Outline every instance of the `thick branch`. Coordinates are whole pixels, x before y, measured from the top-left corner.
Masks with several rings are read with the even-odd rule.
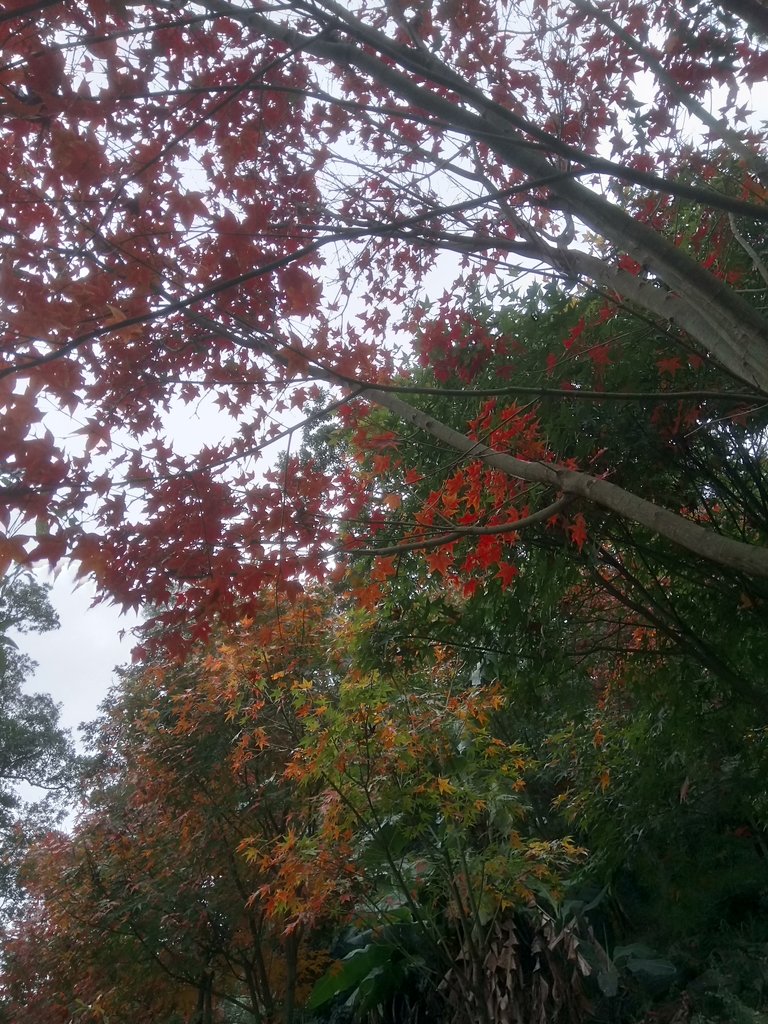
[[[209,8],[225,12],[293,48],[329,60],[342,69],[351,66],[403,99],[440,118],[455,129],[487,144],[502,160],[534,179],[543,178],[552,173],[553,165],[540,149],[532,147],[522,132],[537,140],[541,131],[468,84],[462,84],[451,70],[432,55],[425,63],[414,51],[399,47],[355,18],[354,28],[358,40],[380,50],[386,45],[387,61],[361,46],[314,37],[305,37],[256,13],[245,13],[223,0],[208,0]],[[768,323],[752,306],[662,236],[575,180],[568,178],[553,182],[548,188],[584,223],[657,274],[691,311],[689,333],[728,370],[752,385],[768,391]],[[419,63],[419,76],[442,86],[449,86],[475,107],[473,111],[434,91],[412,76],[415,63]],[[573,157],[596,169],[605,162],[577,151]],[[341,9],[329,0],[322,6],[336,17]],[[405,71],[391,64],[397,59]]]
[[[564,251],[539,243],[541,258],[557,269],[566,269],[577,276],[586,278],[620,295],[625,299],[680,328],[712,354],[722,366],[737,378],[743,380],[750,379],[753,369],[762,359],[762,352],[757,352],[755,340],[748,327],[736,321],[729,330],[721,330],[719,321],[687,300],[687,296],[660,287],[654,282],[632,274],[579,250],[571,249]],[[763,383],[752,381],[764,390],[768,390],[768,376]]]
[[[768,11],[763,0],[720,0],[720,6],[726,10],[734,14],[748,25],[750,30],[764,39],[768,39]]]
[[[543,463],[525,461],[472,440],[465,435],[389,393],[373,390],[362,393],[364,398],[391,411],[396,415],[470,458],[478,459],[518,479],[550,486],[566,495],[580,497],[642,526],[708,561],[748,575],[768,578],[768,550],[719,535],[696,523],[606,481],[587,474]]]
[[[651,50],[630,34],[605,11],[596,6],[588,0],[570,0],[575,6],[607,28],[641,58],[646,66],[669,92],[679,102],[696,118],[730,146],[756,174],[764,178],[768,177],[768,165],[753,149],[748,146],[740,134],[716,117],[688,92],[679,85],[672,75],[668,73]]]
[[[756,366],[762,363],[762,354],[751,331],[737,319],[732,324],[730,330],[726,330],[703,309],[698,308],[684,295],[660,286],[657,282],[630,273],[580,250],[547,245],[536,232],[516,218],[516,223],[531,241],[523,243],[488,237],[460,236],[445,233],[434,236],[434,244],[465,252],[498,249],[541,260],[572,279],[586,279],[683,330],[737,379],[748,380],[767,392],[768,387],[750,379]],[[768,363],[764,375],[768,383]]]
[[[597,477],[545,463],[526,461],[498,451],[470,438],[406,402],[391,392],[370,388],[358,392],[356,396],[388,409],[401,419],[424,431],[467,457],[478,459],[518,479],[553,487],[566,496],[582,498],[646,528],[708,561],[749,575],[768,578],[768,550],[720,535],[696,523]],[[293,350],[307,359],[307,368],[311,375],[335,385],[360,387],[360,382],[350,380],[314,362],[304,354]],[[276,346],[263,337],[258,343],[259,349],[279,362],[282,358]],[[244,345],[243,339],[231,334],[233,341]]]
[[[350,377],[348,383],[362,389],[374,388],[386,392],[451,398],[463,401],[471,401],[482,398],[514,396],[518,395],[542,398],[583,401],[599,403],[603,401],[634,402],[676,402],[685,400],[722,402],[740,406],[746,404],[765,406],[766,397],[755,392],[739,392],[699,390],[629,391],[599,391],[580,388],[567,389],[541,386],[511,385],[493,388],[467,388],[433,387],[395,383],[389,384],[366,382]]]

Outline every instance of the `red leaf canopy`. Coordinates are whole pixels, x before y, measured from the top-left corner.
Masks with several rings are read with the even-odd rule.
[[[745,87],[760,77],[767,24],[758,6],[617,1],[420,3],[228,2],[120,4],[98,0],[28,3],[0,5],[2,145],[2,387],[5,527],[16,536],[3,547],[3,559],[75,557],[105,593],[128,605],[151,602],[189,624],[232,615],[267,585],[299,587],[303,573],[324,573],[339,517],[355,518],[363,484],[352,472],[298,464],[289,450],[275,467],[271,442],[289,436],[301,416],[373,385],[396,384],[397,352],[429,298],[437,321],[456,323],[481,282],[522,266],[581,280],[685,332],[693,345],[756,391],[768,387],[766,322],[722,279],[665,238],[669,197],[765,222],[765,165],[745,107]],[[651,514],[555,466],[534,479],[557,493],[577,493],[643,523]],[[218,409],[205,440],[196,446],[169,424],[183,406],[194,419]],[[720,192],[714,179],[726,150],[738,164],[742,196]],[[650,197],[647,215],[631,217],[617,198],[627,187]],[[711,558],[711,551],[684,522],[681,542]],[[678,129],[682,116],[696,125],[687,138],[706,140],[698,152]],[[467,321],[456,336],[491,344]],[[712,88],[726,98],[722,114],[709,111]],[[438,381],[450,353],[430,353]],[[768,572],[757,554],[741,553],[755,571]],[[413,418],[406,405],[388,401],[391,412]],[[434,569],[447,571],[446,552],[433,556]],[[524,457],[503,472],[528,474]],[[365,397],[382,405],[387,392],[368,390]],[[638,276],[638,267],[651,268],[653,287]],[[469,384],[476,363],[459,360]],[[577,519],[572,540],[580,547],[585,537]]]

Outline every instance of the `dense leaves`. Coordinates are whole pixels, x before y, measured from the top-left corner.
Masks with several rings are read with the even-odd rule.
[[[458,581],[430,578],[419,558],[382,584],[376,606],[364,612],[346,586],[283,603],[258,620],[244,620],[177,666],[150,665],[126,675],[91,732],[93,758],[82,776],[83,810],[71,836],[51,835],[31,850],[24,869],[28,912],[6,939],[5,1002],[10,1019],[45,1024],[158,1015],[170,1021],[331,1019],[477,1021],[627,1021],[697,1011],[699,1020],[728,1021],[766,1007],[760,964],[764,953],[766,737],[763,708],[745,703],[724,678],[648,623],[649,612],[592,580],[585,554],[564,534],[554,545],[544,525],[540,544],[528,543],[513,587],[491,574],[467,596]],[[753,609],[742,608],[703,639],[726,658],[738,630],[743,656],[764,662],[765,630],[752,632]],[[706,608],[710,595],[690,582],[684,566],[663,581],[665,599]],[[634,557],[630,545],[615,548],[617,559]]]
[[[340,5],[330,0],[121,4],[60,2],[1,8],[2,238],[4,476],[0,567],[71,556],[105,596],[150,611],[142,646],[90,733],[92,759],[80,775],[80,814],[70,834],[50,833],[32,845],[24,862],[25,913],[5,937],[4,1011],[14,1022],[273,1020],[503,1022],[758,1020],[766,1010],[766,532],[765,439],[768,380],[766,159],[756,111],[767,66],[765,13],[758,2],[496,2]]]
[[[125,7],[93,2],[7,6],[2,19],[4,332],[3,398],[9,475],[3,495],[31,527],[3,543],[3,562],[73,556],[104,592],[130,605],[150,600],[203,636],[214,612],[231,621],[252,609],[266,586],[296,591],[304,573],[323,575],[341,523],[359,518],[358,477],[287,462],[279,472],[261,461],[294,428],[297,412],[335,404],[346,386],[351,419],[365,412],[356,396],[387,407],[454,453],[481,452],[465,419],[454,433],[377,384],[398,390],[399,346],[418,328],[429,301],[446,334],[425,338],[419,353],[440,383],[454,368],[451,346],[462,348],[460,391],[470,387],[478,360],[505,352],[463,317],[478,288],[505,289],[521,273],[544,274],[603,294],[606,314],[629,307],[641,315],[667,384],[689,353],[725,370],[725,389],[742,389],[747,416],[768,383],[764,311],[748,299],[762,281],[765,171],[748,90],[765,75],[760,5],[548,2],[340,6],[332,2],[248,5],[212,0],[184,8],[162,4]],[[714,537],[707,525],[602,478],[597,468],[544,441],[510,408],[510,432],[495,425],[484,459],[509,516],[525,517],[531,483],[546,507],[566,493],[656,531],[700,558],[765,578],[768,559],[751,536]],[[584,332],[581,320],[551,340],[554,363]],[[597,368],[619,358],[608,338],[590,351]],[[197,416],[212,420],[200,442],[184,436]],[[572,537],[583,545],[585,527],[575,517]]]
[[[280,682],[290,672],[301,672],[300,642],[312,653],[323,640],[325,622],[308,618],[321,609],[308,607],[268,630],[247,623],[239,634],[179,670],[127,674],[91,730],[92,757],[81,778],[83,805],[73,835],[52,835],[33,850],[25,866],[25,883],[31,898],[30,911],[7,945],[12,1015],[16,1021],[67,1021],[77,1006],[80,1019],[134,1020],[138,1017],[183,1020],[195,1008],[206,1022],[214,1005],[245,1013],[248,1019],[290,1019],[293,1005],[329,961],[324,950],[304,950],[303,931],[291,917],[285,897],[268,895],[281,876],[291,836],[311,827],[307,801],[284,770],[301,735],[301,721],[293,712],[295,680]],[[291,655],[277,642],[283,630],[294,644]],[[318,894],[318,920],[333,913]],[[39,985],[42,972],[50,974],[50,984]]]
[[[58,627],[58,620],[48,600],[47,589],[31,577],[17,572],[0,580],[0,848],[2,852],[2,869],[0,873],[0,897],[3,915],[12,915],[17,909],[16,867],[29,839],[54,821],[66,798],[72,781],[73,752],[70,740],[59,725],[59,710],[49,694],[27,692],[36,663],[20,648],[25,634],[44,632]]]

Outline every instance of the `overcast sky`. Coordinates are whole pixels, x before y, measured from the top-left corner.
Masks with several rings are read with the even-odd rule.
[[[63,569],[55,580],[43,570],[37,573],[38,578],[53,584],[51,599],[61,621],[61,629],[47,634],[30,634],[17,638],[20,647],[38,662],[38,669],[25,688],[30,692],[48,691],[62,706],[61,724],[75,733],[79,723],[93,719],[112,682],[114,666],[129,663],[133,642],[129,630],[138,621],[134,615],[121,615],[117,608],[102,604],[91,608],[94,590],[88,582],[78,586],[72,570]],[[122,641],[119,635],[122,630],[129,631]]]

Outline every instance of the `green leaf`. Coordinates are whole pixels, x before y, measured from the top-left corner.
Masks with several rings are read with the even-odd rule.
[[[619,980],[619,973],[612,964],[611,966],[598,972],[597,979],[600,990],[606,997],[611,998],[616,996],[618,992]]]
[[[652,959],[654,951],[644,944],[638,943],[634,943],[622,946],[616,946],[613,951],[613,961],[618,962],[623,961],[635,957]]]
[[[676,975],[677,971],[674,965],[668,961],[660,959],[632,958],[627,961],[627,969],[634,974],[642,974],[653,978],[660,979],[671,980]]]
[[[341,993],[361,984],[373,971],[390,962],[396,947],[388,944],[370,945],[362,949],[354,950],[341,961],[334,964],[318,981],[311,992],[306,1005],[306,1009],[313,1010],[327,1003]]]

